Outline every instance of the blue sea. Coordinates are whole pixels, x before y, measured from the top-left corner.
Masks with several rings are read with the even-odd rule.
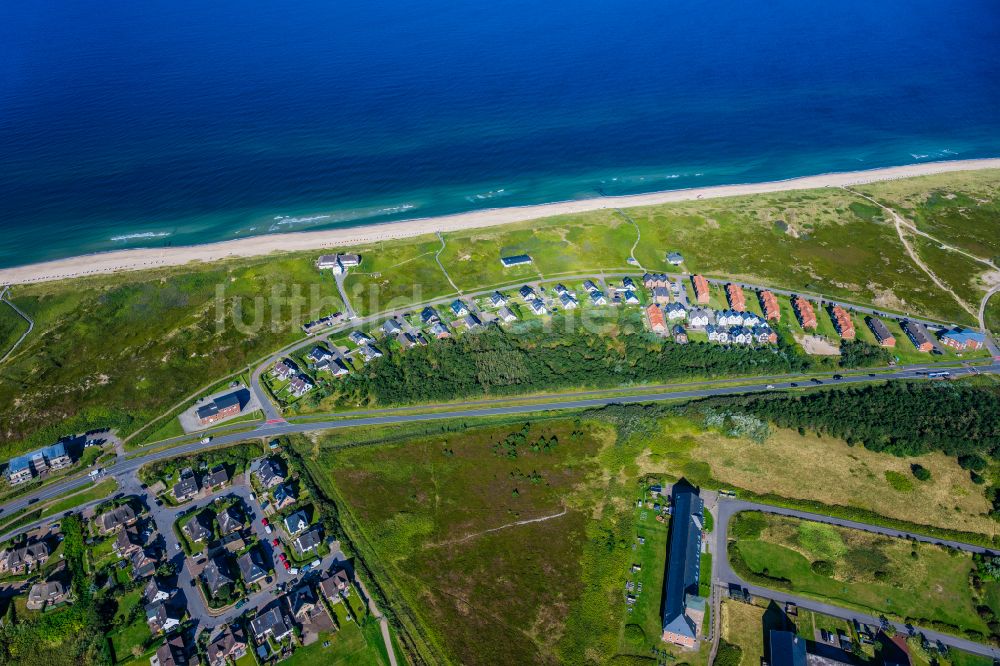
[[[927,161],[1000,155],[1000,4],[995,0],[844,0],[820,3],[797,0],[491,0],[237,2],[29,0],[0,5],[0,267],[127,247],[193,244],[267,233],[357,225],[500,206],[788,177]]]

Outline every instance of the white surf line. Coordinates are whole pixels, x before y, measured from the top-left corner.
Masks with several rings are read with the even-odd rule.
[[[0,300],[6,303],[22,318],[28,323],[28,328],[5,354],[0,360],[0,363],[5,362],[32,331],[34,326],[33,320],[29,317],[8,299],[6,295],[10,286],[4,286],[2,291],[0,291]]]
[[[267,255],[277,251],[292,252],[366,245],[382,241],[426,235],[434,228],[445,233],[498,226],[558,215],[572,214],[604,209],[657,205],[675,202],[832,187],[840,187],[950,172],[1000,168],[1000,157],[923,163],[851,172],[829,173],[768,182],[735,184],[665,191],[643,194],[562,201],[543,204],[484,209],[436,217],[427,217],[322,231],[304,231],[263,235],[199,245],[119,250],[0,269],[0,282],[9,283],[39,282],[122,271],[141,270],[156,266],[179,266],[194,261],[208,262],[234,258]]]
[[[563,510],[558,513],[543,517],[513,522],[504,525],[468,535],[460,539],[443,542],[435,544],[429,544],[427,548],[439,547],[441,546],[458,544],[480,536],[513,527],[528,524],[542,522],[563,516],[567,513],[567,509],[563,507]]]

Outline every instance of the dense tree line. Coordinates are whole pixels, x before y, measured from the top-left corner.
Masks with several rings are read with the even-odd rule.
[[[701,377],[777,374],[802,371],[809,367],[809,360],[790,347],[754,348],[703,343],[679,344],[642,333],[619,330],[614,337],[591,332],[559,333],[536,329],[518,333],[492,326],[480,334],[460,336],[403,352],[390,353],[345,379],[340,398],[346,404],[368,403],[391,404],[450,400],[483,395],[506,395],[581,386],[597,388]],[[552,330],[563,330],[556,324]]]
[[[1000,392],[992,388],[942,382],[892,382],[887,384],[813,392],[799,395],[781,393],[708,399],[701,406],[737,406],[782,427],[808,429],[840,438],[850,443],[860,443],[870,449],[908,457],[938,450],[962,458],[968,465],[979,464],[979,456],[993,456],[1000,452]]]
[[[883,366],[887,365],[893,358],[892,354],[885,348],[858,340],[843,340],[840,346],[840,355],[838,363],[842,367],[849,368]]]

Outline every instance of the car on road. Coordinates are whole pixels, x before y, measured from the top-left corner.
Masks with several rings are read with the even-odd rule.
[[[821,384],[823,383],[822,380],[821,380],[817,378],[812,378],[811,381],[816,384]]]
[[[189,582],[190,586],[192,587],[196,587],[197,583],[195,579],[193,578],[191,578]]]
[[[203,444],[207,444],[211,442],[212,438],[211,436],[207,436],[203,438],[202,438],[200,443]]]
[[[291,568],[291,563],[286,560],[281,562],[282,563],[286,571],[289,571]]]
[[[287,557],[286,554],[282,553],[279,554],[279,559],[283,562],[287,561]]]
[[[797,387],[798,385],[798,383],[794,382],[789,383],[790,387]]]
[[[265,533],[269,535],[273,533],[273,530],[269,525],[264,528]]]
[[[266,517],[261,519],[261,524],[266,527],[269,525],[269,522],[267,518]]]
[[[775,389],[775,385],[771,384],[767,384],[766,387],[766,388],[770,390]]]
[[[834,374],[833,377],[834,380],[839,380],[843,379],[843,376],[839,374]]]
[[[276,547],[279,546],[280,542],[280,541],[278,538],[274,538],[272,541],[272,546]]]
[[[252,491],[249,495],[249,497],[252,502],[256,501],[256,496]]]
[[[247,604],[247,599],[243,598],[245,599],[241,599],[235,604],[235,608],[238,609],[242,607]]]
[[[181,547],[179,543],[175,543],[174,547],[176,551],[180,551],[181,549]]]
[[[32,498],[26,503],[29,505],[31,505],[38,502],[39,500],[39,498]]]

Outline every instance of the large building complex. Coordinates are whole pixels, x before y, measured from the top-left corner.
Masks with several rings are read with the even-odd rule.
[[[674,486],[672,497],[673,503],[668,550],[668,558],[663,610],[663,641],[694,649],[697,643],[698,634],[705,612],[705,599],[698,595],[704,504],[696,489],[682,482]]]
[[[51,470],[61,469],[71,465],[72,461],[67,452],[64,444],[61,442],[9,460],[7,471],[7,476],[11,485],[16,485],[31,480],[35,476]]]

